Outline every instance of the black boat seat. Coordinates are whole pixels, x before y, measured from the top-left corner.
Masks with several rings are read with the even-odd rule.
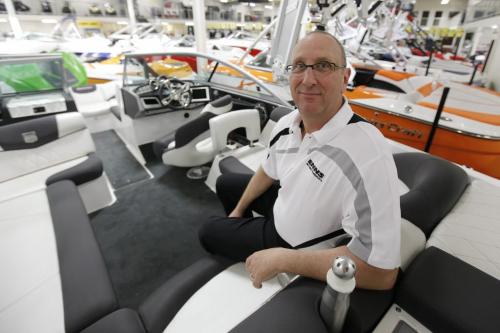
[[[220,173],[222,174],[229,173],[244,174],[249,175],[253,175],[254,171],[244,164],[234,156],[228,156],[220,161],[219,164]]]
[[[192,167],[202,165],[209,162],[214,158],[215,154],[210,138],[209,125],[209,120],[219,115],[229,112],[233,106],[231,95],[227,95],[207,104],[201,112],[200,116],[178,128],[174,133],[171,133],[157,140],[153,144],[153,150],[156,156],[160,158],[164,164],[182,167]]]
[[[430,330],[434,332],[497,332],[500,326],[500,280],[495,278],[451,255],[435,247],[430,247],[420,254],[405,273],[397,289],[395,300],[396,304]]]
[[[469,181],[465,171],[453,163],[432,155],[417,152],[405,153],[394,154],[394,158],[398,173],[398,178],[405,183],[409,190],[401,196],[401,216],[419,227],[424,233],[427,238],[442,219],[454,206],[460,198],[467,186]]]

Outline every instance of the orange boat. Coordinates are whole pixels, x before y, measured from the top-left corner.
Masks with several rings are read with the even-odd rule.
[[[500,126],[488,124],[456,115],[443,112],[430,149],[430,153],[472,168],[476,170],[494,177],[500,180]],[[386,137],[423,151],[429,136],[434,118],[434,114],[427,108],[401,100],[386,98],[367,98],[350,100],[353,111],[362,116],[379,128]]]
[[[453,82],[436,82],[432,78],[419,76],[410,73],[362,67],[356,67],[355,87],[348,90],[345,94],[355,112],[361,115],[378,127],[386,137],[421,150],[425,147],[442,93],[445,86],[450,88],[443,112],[429,152],[455,162],[475,169],[496,178],[500,178],[500,97],[498,93],[486,89]]]

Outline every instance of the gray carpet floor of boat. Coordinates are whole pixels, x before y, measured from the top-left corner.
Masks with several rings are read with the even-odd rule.
[[[223,209],[215,194],[211,192],[202,180],[190,180],[185,175],[187,168],[166,167],[159,161],[147,157],[148,163],[147,167],[156,177],[132,184],[116,191],[117,202],[111,206],[93,214],[91,220],[97,239],[102,251],[116,293],[121,306],[135,308],[153,291],[165,281],[206,254],[199,244],[197,233],[206,216],[223,214]]]
[[[125,145],[114,131],[111,130],[92,134],[92,136],[96,146],[96,154],[103,162],[104,169],[114,189],[119,189],[125,186],[150,178],[150,176],[144,168],[139,163],[128,150]]]

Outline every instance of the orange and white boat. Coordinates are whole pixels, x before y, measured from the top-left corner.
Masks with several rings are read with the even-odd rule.
[[[432,78],[419,76],[409,73],[362,68],[358,68],[354,84],[356,85],[345,93],[354,111],[376,125],[386,137],[416,148],[423,150],[427,142],[443,90],[446,85],[450,90],[430,149],[431,153],[470,167],[500,179],[500,94],[489,90],[453,82],[436,82]]]

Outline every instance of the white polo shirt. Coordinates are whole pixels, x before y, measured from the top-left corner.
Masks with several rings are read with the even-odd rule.
[[[349,250],[369,264],[380,268],[391,269],[400,266],[400,207],[397,172],[390,148],[378,129],[366,122],[348,123],[354,113],[345,101],[338,113],[318,131],[305,135],[302,140],[300,127],[301,120],[300,113],[296,110],[280,119],[273,131],[268,157],[262,164],[263,169],[268,176],[279,181],[281,186],[273,211],[276,229],[280,236],[292,246],[297,247],[327,238],[333,233],[343,228],[352,238],[348,245]],[[281,132],[278,140],[272,140]]]

